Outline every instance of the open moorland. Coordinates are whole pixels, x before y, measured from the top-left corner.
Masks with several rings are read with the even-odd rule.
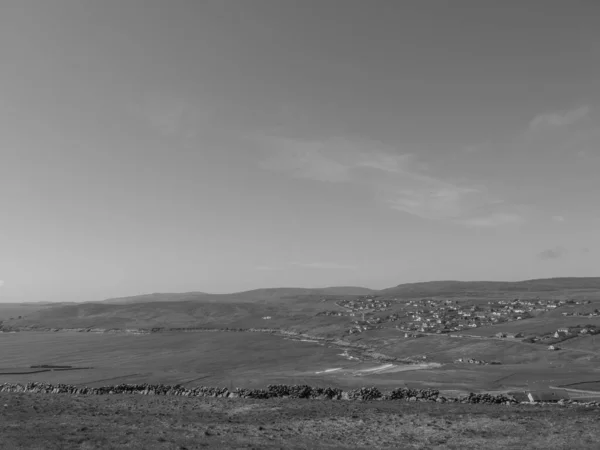
[[[278,288],[219,295],[202,293],[152,294],[80,304],[0,305],[0,354],[0,382],[50,381],[90,385],[145,382],[190,385],[194,384],[255,387],[275,383],[322,385],[346,388],[360,386],[432,388],[449,391],[527,391],[581,385],[593,394],[600,380],[600,278],[561,278],[516,282],[464,282],[448,281],[408,284],[378,291],[355,287],[337,287],[320,289]]]
[[[226,295],[199,293],[155,294],[78,304],[0,304],[0,384],[44,382],[74,386],[74,393],[101,386],[132,384],[179,385],[188,389],[204,386],[257,389],[279,384],[354,389],[371,385],[385,391],[401,388],[433,389],[452,399],[469,392],[509,395],[518,401],[567,399],[596,403],[600,398],[600,278],[564,278],[513,283],[449,281],[403,285],[379,291],[349,287],[318,289],[266,289]],[[269,399],[143,396],[130,394],[98,396],[23,392],[0,392],[0,448],[78,449],[135,448],[162,449],[231,448],[499,448],[598,448],[598,408],[548,406],[376,401],[320,401],[279,398]]]
[[[125,395],[111,396],[85,396],[0,393],[0,448],[14,450],[22,449],[65,450],[73,449],[104,450],[120,448],[177,450],[214,449],[458,449],[597,449],[600,438],[600,417],[597,410],[524,405],[502,406],[424,403],[315,401],[298,399],[280,399],[262,400]]]

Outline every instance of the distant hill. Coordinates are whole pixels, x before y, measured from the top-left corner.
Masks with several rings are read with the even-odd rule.
[[[187,293],[159,293],[145,294],[133,296],[114,298],[107,299],[100,302],[92,302],[95,303],[125,304],[142,303],[150,303],[170,301],[188,301],[201,300],[211,295],[203,292],[189,292]]]
[[[401,298],[411,298],[433,296],[487,295],[509,293],[546,292],[550,291],[557,292],[572,290],[600,289],[600,277],[587,278],[567,277],[561,278],[537,279],[514,282],[482,281],[459,281],[451,280],[401,284],[395,287],[381,290],[376,294]]]
[[[440,298],[486,300],[491,298],[540,297],[547,298],[600,296],[600,278],[553,278],[512,282],[483,281],[467,282],[450,280],[403,284],[390,288],[377,291],[365,288],[348,286],[320,288],[278,288],[260,289],[228,294],[212,294],[201,292],[175,293],[157,293],[110,299],[104,301],[73,304],[39,305],[6,305],[0,308],[0,318],[4,318],[4,327],[25,329],[29,327],[66,328],[109,328],[194,327],[241,328],[264,327],[315,331],[322,330],[327,333],[338,333],[348,326],[348,318],[317,314],[323,311],[336,310],[335,302],[341,298],[355,298],[362,295],[374,295],[385,298],[403,300],[435,297]],[[401,310],[403,302],[399,302],[397,307]]]
[[[349,296],[358,295],[368,295],[376,293],[378,291],[367,288],[352,286],[338,286],[336,287],[332,287],[322,288],[321,291],[329,295],[345,295]]]
[[[337,287],[315,288],[268,288],[251,290],[228,294],[212,294],[201,292],[175,293],[156,293],[108,299],[102,301],[99,303],[122,304],[148,303],[163,302],[196,301],[249,301],[272,300],[303,296],[319,296],[328,295],[349,296],[373,294],[377,291],[362,287],[344,286]]]

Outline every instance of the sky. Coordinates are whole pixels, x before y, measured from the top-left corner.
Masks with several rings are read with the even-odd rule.
[[[600,227],[600,7],[599,1],[364,0],[3,0],[0,15],[0,301],[85,301],[154,292],[233,292],[256,288],[349,285],[383,288],[407,282],[435,280],[517,280],[546,277],[599,275]]]

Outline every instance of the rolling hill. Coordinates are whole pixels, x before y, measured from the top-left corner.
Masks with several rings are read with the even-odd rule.
[[[536,279],[514,282],[488,281],[472,281],[468,282],[451,280],[401,284],[395,287],[381,290],[376,293],[380,295],[403,298],[412,298],[434,296],[443,296],[454,297],[464,295],[477,295],[484,296],[514,293],[528,293],[547,292],[560,293],[566,291],[600,290],[600,277],[586,278],[566,277],[564,278]]]
[[[156,293],[108,299],[101,301],[101,303],[118,304],[148,303],[161,302],[194,301],[254,301],[280,299],[304,296],[324,296],[331,295],[348,296],[367,295],[376,293],[377,291],[363,287],[343,286],[333,286],[335,287],[317,288],[266,288],[227,294],[211,294],[203,292],[171,293]]]
[[[14,314],[12,320],[4,320],[3,327],[13,329],[48,328],[185,328],[203,327],[234,328],[268,327],[308,331],[327,330],[338,334],[348,327],[350,318],[343,321],[335,316],[317,316],[318,312],[342,309],[335,304],[336,300],[353,298],[370,295],[396,300],[396,308],[403,309],[404,300],[436,297],[480,301],[500,297],[506,298],[523,297],[583,297],[600,299],[600,278],[553,278],[515,282],[464,281],[439,281],[404,284],[377,291],[361,287],[295,288],[277,288],[259,289],[229,294],[212,294],[201,292],[173,293],[158,293],[109,299],[100,302],[30,306],[18,309],[28,312],[20,319]],[[13,304],[10,313],[18,312]]]

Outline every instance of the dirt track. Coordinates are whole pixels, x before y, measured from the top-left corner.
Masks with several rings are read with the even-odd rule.
[[[549,408],[528,406],[446,405],[431,403],[345,402],[294,400],[260,400],[139,396],[131,395],[86,397],[80,396],[1,393],[0,398],[0,449],[144,449],[201,449],[205,448],[306,449],[378,448],[435,449],[513,449],[520,448],[547,449],[562,448],[597,449],[600,438],[600,413],[596,410]]]

